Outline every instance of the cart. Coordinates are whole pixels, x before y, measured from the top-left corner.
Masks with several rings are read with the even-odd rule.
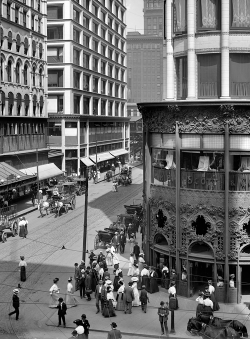
[[[128,186],[126,185],[132,184],[132,168],[127,166],[122,168],[119,176],[118,177],[118,184],[124,186]]]
[[[17,205],[11,205],[0,209],[0,241],[5,242],[7,241],[7,235],[10,231],[13,237],[17,235],[18,235],[18,222],[17,209]]]
[[[107,245],[110,244],[111,241],[115,235],[115,232],[119,232],[121,228],[117,227],[116,222],[115,222],[111,224],[109,228],[104,228],[104,230],[95,231],[98,233],[96,234],[94,241],[94,249],[103,248],[107,248]]]
[[[60,201],[64,204],[62,205],[67,205],[67,207],[73,210],[76,206],[76,190],[77,192],[76,183],[74,182],[66,182],[59,185],[57,185],[58,190],[60,198]]]
[[[84,178],[74,178],[74,181],[76,185],[76,195],[80,196],[85,193],[86,189],[86,179]]]

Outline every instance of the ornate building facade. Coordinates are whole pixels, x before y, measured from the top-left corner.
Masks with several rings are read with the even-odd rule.
[[[249,14],[247,7],[242,6],[240,1],[220,1],[168,0],[166,4],[166,39],[164,55],[164,103],[144,103],[138,104],[144,122],[144,179],[145,225],[146,233],[144,244],[149,262],[155,265],[165,262],[170,269],[175,268],[178,274],[178,293],[188,297],[196,291],[203,289],[209,278],[216,287],[219,276],[223,279],[224,287],[217,287],[216,293],[219,300],[229,302],[241,302],[250,292],[249,266],[250,250],[250,216],[248,203],[250,192],[250,138],[249,133],[250,111],[248,102],[250,97],[249,48],[245,42],[249,37],[247,18]],[[233,280],[229,284],[230,276]],[[242,21],[239,17],[247,19]]]

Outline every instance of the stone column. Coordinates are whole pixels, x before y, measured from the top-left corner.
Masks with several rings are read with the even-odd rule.
[[[230,17],[229,8],[229,4],[228,0],[221,0],[221,9],[222,14],[221,16],[222,20],[221,25],[221,99],[225,99],[230,97],[230,92],[229,71],[229,15]]]
[[[195,15],[195,5],[196,1],[194,0],[188,0],[187,3],[187,41],[188,49],[187,53],[188,73],[188,94],[187,99],[192,100],[196,98],[196,64],[195,43],[195,24],[196,20]]]
[[[173,48],[172,29],[173,25],[172,18],[172,8],[173,2],[172,0],[168,0],[166,3],[166,21],[165,25],[166,29],[166,46],[164,43],[163,50],[164,54],[163,61],[163,68],[164,72],[163,77],[163,99],[168,100],[173,100],[174,98],[174,63]]]

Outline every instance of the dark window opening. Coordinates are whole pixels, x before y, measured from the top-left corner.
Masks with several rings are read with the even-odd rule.
[[[196,219],[196,221],[192,221],[192,226],[194,230],[195,230],[197,235],[202,235],[202,236],[206,235],[206,234],[211,227],[211,223],[210,222],[206,222],[205,218],[201,215],[199,215]]]

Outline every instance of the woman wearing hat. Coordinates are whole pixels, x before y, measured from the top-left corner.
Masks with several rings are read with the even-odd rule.
[[[108,285],[107,288],[107,293],[106,300],[104,302],[104,307],[102,313],[103,316],[106,317],[112,317],[116,316],[114,308],[113,303],[115,300],[113,292],[111,286]]]
[[[140,274],[141,272],[144,267],[145,260],[144,259],[144,253],[140,253],[139,256],[138,263],[139,269]]]
[[[196,299],[196,300],[198,303],[196,310],[196,317],[198,317],[203,310],[204,312],[204,297],[203,299],[204,294],[203,292],[199,292],[199,294],[197,298]]]
[[[142,271],[141,272],[141,284],[145,286],[146,290],[149,291],[149,274],[148,265],[146,264],[144,264],[144,267]]]
[[[117,300],[116,310],[119,311],[123,311],[125,310],[124,299],[124,292],[125,286],[123,280],[121,280],[117,283],[119,284],[119,288],[117,293],[116,302]]]
[[[218,276],[217,279],[218,279],[217,283],[217,287],[223,287],[224,285],[223,278],[220,276]]]
[[[49,307],[52,308],[57,308],[59,296],[58,295],[60,291],[60,289],[57,284],[59,280],[59,278],[55,278],[53,281],[54,284],[52,286],[49,291],[50,293],[50,302]]]
[[[213,285],[212,284],[212,280],[208,280],[208,292],[210,293],[210,297],[213,303],[213,311],[218,311],[220,308],[215,296],[215,289]]]
[[[68,308],[74,307],[77,306],[77,302],[78,303],[74,295],[74,290],[72,282],[72,277],[69,277],[67,286],[66,303]]]
[[[25,260],[24,261],[24,256],[20,256],[20,260],[21,259],[19,263],[20,271],[20,279],[22,282],[26,281],[26,270],[27,264]]]
[[[22,218],[24,217],[20,217],[19,220],[20,220],[18,224],[19,230],[19,237],[24,238],[22,239],[26,238],[26,229],[25,231],[26,221]]]
[[[135,242],[135,234],[133,233],[131,233],[129,237],[130,249],[130,253],[133,253]]]
[[[229,282],[229,286],[230,288],[234,288],[235,286],[234,280],[235,276],[234,274],[230,274],[229,278],[230,278]]]
[[[132,302],[132,306],[139,306],[141,305],[140,298],[140,297],[137,284],[139,280],[138,275],[135,273],[131,279],[131,280],[133,283],[133,285],[131,286],[133,290],[134,294],[134,300]]]
[[[150,278],[149,283],[149,291],[147,292],[151,293],[151,294],[159,291],[158,282],[157,283],[158,277],[158,275],[157,275],[155,267],[151,267],[151,270],[149,278]]]
[[[110,245],[107,245],[106,254],[106,260],[107,266],[112,266],[113,264],[113,254],[112,256]]]

